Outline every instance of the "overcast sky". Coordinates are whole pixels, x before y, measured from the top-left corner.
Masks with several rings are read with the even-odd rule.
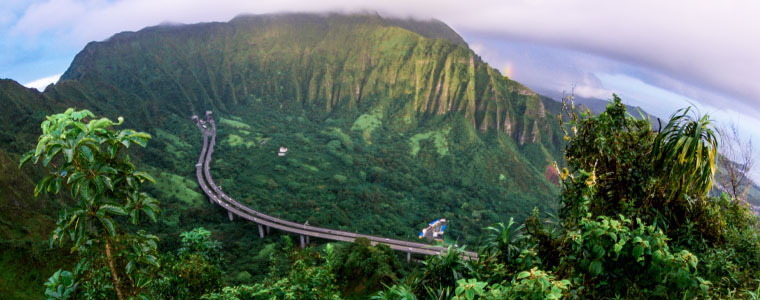
[[[648,1],[571,0],[469,1],[438,0],[407,1],[334,1],[126,0],[118,1],[96,0],[2,0],[0,7],[0,78],[11,78],[29,86],[43,87],[57,79],[87,42],[103,40],[118,32],[135,30],[165,22],[191,23],[229,20],[239,14],[249,13],[342,11],[347,12],[367,11],[395,17],[435,18],[447,23],[464,37],[473,49],[495,68],[540,92],[551,94],[575,88],[575,93],[583,97],[609,98],[612,92],[618,93],[627,103],[639,106],[660,117],[668,117],[675,109],[695,104],[701,113],[708,113],[720,122],[736,122],[746,136],[760,143],[760,8],[760,1],[749,0],[725,1]],[[754,178],[760,179],[759,166]]]

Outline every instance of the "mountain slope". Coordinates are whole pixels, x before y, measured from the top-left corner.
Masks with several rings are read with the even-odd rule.
[[[550,199],[552,187],[542,177],[546,167],[559,157],[559,137],[555,121],[548,119],[544,101],[524,86],[504,78],[464,45],[450,42],[452,31],[442,23],[403,21],[403,28],[393,25],[402,21],[390,21],[373,15],[289,15],[240,16],[227,23],[212,23],[181,26],[156,26],[133,33],[120,33],[104,42],[90,43],[76,58],[59,83],[46,93],[54,96],[86,99],[88,105],[103,113],[124,114],[131,126],[152,130],[158,135],[189,136],[188,124],[176,124],[176,132],[156,131],[169,127],[167,123],[181,123],[185,116],[208,109],[231,120],[235,117],[259,136],[244,142],[245,133],[231,133],[230,139],[249,145],[276,132],[284,136],[297,133],[323,136],[325,146],[333,139],[323,131],[327,121],[335,121],[337,136],[347,135],[349,140],[359,135],[365,144],[391,143],[385,146],[401,148],[409,144],[415,154],[420,141],[432,140],[448,149],[437,148],[438,153],[453,153],[466,164],[474,159],[482,160],[480,168],[502,154],[516,161],[492,167],[489,183],[497,184],[500,177],[512,179],[520,193],[533,192],[531,181],[544,182],[539,198]],[[485,160],[466,152],[476,145],[495,146]],[[179,161],[188,161],[191,148],[186,143],[172,146]],[[434,158],[422,160],[427,170],[445,167],[441,160]],[[424,28],[427,36],[444,33],[444,39],[426,37],[406,29]],[[344,150],[351,152],[354,142],[343,142]],[[330,151],[307,154],[316,159]],[[281,142],[294,143],[304,142],[286,137]],[[302,125],[291,122],[301,116]],[[253,164],[259,160],[242,157]],[[277,131],[265,128],[279,125]],[[506,165],[513,165],[513,170],[505,170]],[[323,130],[308,133],[311,128]]]
[[[202,225],[219,233],[230,261],[241,262],[230,267],[229,277],[244,271],[258,276],[267,261],[247,255],[263,244],[247,236],[251,225],[225,222],[226,216],[206,202],[193,181],[194,163],[200,150],[200,135],[188,116],[212,109],[219,123],[218,142],[213,164],[213,177],[232,196],[257,209],[296,222],[414,240],[418,229],[434,218],[448,218],[451,224],[447,239],[470,243],[478,240],[483,227],[512,216],[522,220],[535,206],[547,211],[557,208],[556,192],[549,165],[560,158],[561,132],[554,117],[559,111],[558,104],[503,76],[483,62],[454,31],[441,22],[385,19],[374,15],[287,15],[242,16],[225,23],[149,27],[138,32],[119,33],[105,41],[89,43],[77,56],[59,82],[41,93],[3,85],[1,99],[33,108],[2,112],[4,117],[19,113],[22,134],[13,138],[27,142],[8,148],[15,141],[3,140],[3,149],[9,149],[12,160],[33,144],[43,115],[72,105],[111,118],[125,116],[127,126],[152,133],[148,148],[135,153],[133,158],[157,177],[158,183],[148,190],[163,203],[164,214],[161,222],[150,230],[160,233],[163,248],[176,247],[177,233]],[[277,150],[288,146],[288,155],[279,158]]]

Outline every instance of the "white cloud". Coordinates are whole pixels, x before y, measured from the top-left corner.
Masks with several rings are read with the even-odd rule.
[[[49,76],[32,81],[24,84],[24,86],[28,87],[29,88],[34,88],[40,91],[43,91],[48,85],[56,83],[60,78],[62,74],[58,74],[50,76]]]
[[[52,31],[57,32],[65,29],[71,24],[76,24],[80,18],[84,16],[88,13],[89,9],[93,8],[93,3],[74,0],[51,0],[43,3],[35,3],[29,6],[21,17],[11,29],[12,33],[16,34],[36,36],[43,32]]]
[[[580,86],[576,86],[573,90],[574,94],[581,97],[588,98],[606,99],[610,98],[613,92],[607,89],[603,88],[596,87],[588,85],[582,85]]]
[[[62,33],[61,38],[83,44],[91,40],[101,40],[119,31],[134,30],[168,21],[187,23],[214,21],[225,21],[240,13],[265,13],[289,11],[378,11],[387,15],[440,19],[461,31],[477,32],[507,39],[518,39],[556,45],[599,54],[641,64],[666,73],[672,77],[684,79],[691,83],[716,88],[760,106],[760,85],[755,84],[760,72],[760,18],[755,17],[760,10],[760,2],[748,0],[724,1],[703,0],[691,1],[682,0],[668,1],[643,0],[639,1],[580,0],[508,1],[438,1],[428,0],[414,1],[388,0],[380,2],[339,0],[321,1],[291,0],[277,1],[125,0],[110,2],[103,0],[48,0],[29,7],[14,27],[14,31],[33,35],[52,31]]]

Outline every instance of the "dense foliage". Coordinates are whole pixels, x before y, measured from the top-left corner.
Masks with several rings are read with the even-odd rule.
[[[560,117],[570,119],[564,126],[568,142],[565,156],[568,168],[557,169],[562,181],[560,218],[541,219],[537,211],[527,220],[523,229],[512,221],[491,226],[489,242],[480,250],[481,258],[478,262],[463,261],[452,255],[428,258],[416,279],[403,281],[378,294],[377,299],[415,299],[420,298],[473,299],[692,299],[755,298],[760,288],[755,280],[760,274],[758,220],[745,203],[725,195],[714,197],[708,195],[714,170],[714,158],[718,145],[708,116],[692,117],[686,109],[675,114],[661,132],[652,131],[648,121],[636,119],[628,113],[616,95],[603,113],[596,117],[587,112],[578,114],[570,97],[565,103],[565,109]]]
[[[757,217],[750,212],[746,203],[726,196],[709,197],[714,169],[714,156],[718,146],[708,116],[691,118],[687,110],[675,114],[661,132],[652,131],[648,122],[630,116],[616,95],[603,114],[577,113],[570,97],[564,104],[562,115],[571,120],[563,124],[567,138],[566,167],[558,170],[562,190],[560,216],[541,220],[537,208],[522,226],[512,219],[487,228],[477,260],[463,260],[462,249],[450,244],[447,254],[428,257],[416,267],[402,264],[392,249],[361,239],[349,244],[328,244],[321,249],[296,249],[286,235],[269,248],[266,265],[267,275],[254,280],[250,274],[240,273],[234,286],[222,273],[227,268],[220,243],[211,238],[212,232],[200,227],[179,235],[180,248],[159,255],[157,237],[128,226],[140,224],[141,214],[157,221],[158,202],[140,190],[143,181],[153,181],[150,175],[136,170],[125,151],[130,144],[145,146],[149,135],[128,129],[113,130],[122,123],[96,118],[91,112],[70,110],[46,118],[37,147],[21,158],[21,166],[30,160],[52,169],[36,186],[35,193],[57,194],[66,187],[76,205],[62,210],[50,242],[60,245],[69,240],[81,258],[73,271],[57,270],[45,284],[48,299],[154,298],[159,299],[341,299],[345,298],[404,299],[433,298],[444,299],[581,299],[590,298],[661,299],[745,297],[757,296],[755,279],[760,273],[760,240]],[[124,216],[127,222],[116,222],[115,216]]]
[[[632,117],[616,97],[599,116],[578,112],[570,101],[563,107],[492,70],[446,25],[362,16],[281,15],[240,17],[228,23],[154,27],[87,45],[60,82],[40,93],[8,80],[0,80],[0,116],[11,127],[0,135],[0,294],[7,298],[36,299],[41,292],[54,299],[114,299],[118,287],[125,295],[159,299],[338,299],[418,299],[749,298],[756,294],[760,256],[757,220],[741,202],[726,196],[709,196],[717,146],[709,118],[692,116],[690,110],[677,112],[664,128],[653,131],[648,121]],[[259,239],[255,225],[242,221],[228,222],[221,208],[209,205],[192,177],[201,137],[187,116],[210,108],[220,117],[212,174],[231,196],[258,210],[301,223],[414,240],[419,228],[440,216],[451,220],[445,243],[451,250],[447,256],[415,257],[409,265],[401,254],[363,240],[298,249],[281,232]],[[81,110],[52,115],[71,106],[87,107],[100,116],[126,116],[124,125],[151,133],[151,141],[143,150],[126,153],[127,145],[143,145],[148,136]],[[17,161],[41,133],[47,141],[29,157],[38,163],[18,171]],[[462,261],[457,244],[480,252],[480,261]],[[50,233],[67,248],[47,247]],[[52,116],[47,129],[37,126],[47,113]],[[281,146],[290,148],[286,157],[275,154]],[[161,217],[153,199],[161,200]],[[554,114],[566,121],[561,128]]]
[[[79,260],[64,249],[48,247],[44,241],[56,225],[58,211],[73,204],[70,194],[31,198],[35,184],[45,173],[42,167],[16,169],[18,160],[40,134],[39,120],[70,107],[87,108],[99,116],[126,118],[123,126],[150,133],[151,141],[143,151],[129,154],[140,170],[151,173],[157,182],[141,189],[162,203],[163,215],[155,224],[140,224],[159,238],[158,247],[175,253],[182,245],[179,234],[201,226],[213,232],[225,246],[221,250],[230,263],[222,276],[230,283],[245,283],[245,278],[264,279],[272,240],[248,237],[249,225],[224,221],[226,217],[204,199],[192,175],[200,146],[200,134],[187,117],[209,109],[219,116],[219,135],[211,172],[227,193],[249,206],[292,221],[345,230],[414,240],[420,228],[437,217],[453,220],[446,238],[467,245],[476,243],[483,228],[509,215],[522,222],[534,206],[550,211],[556,209],[557,182],[546,176],[552,161],[560,158],[561,133],[553,116],[559,105],[504,77],[481,60],[450,27],[436,21],[393,20],[371,15],[316,15],[288,14],[272,16],[243,16],[226,23],[152,27],[89,44],[76,58],[61,80],[41,93],[10,80],[0,80],[0,118],[9,126],[0,136],[0,293],[23,299],[39,290],[48,275],[63,266],[72,271]],[[285,157],[275,156],[281,146],[291,149]],[[32,265],[31,272],[18,271]]]

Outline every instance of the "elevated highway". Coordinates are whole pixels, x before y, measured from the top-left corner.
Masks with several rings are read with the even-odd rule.
[[[219,205],[227,211],[230,221],[236,216],[258,224],[260,238],[272,228],[294,234],[299,235],[301,247],[308,243],[309,237],[338,241],[352,242],[357,238],[367,238],[374,245],[378,243],[384,244],[395,250],[407,253],[407,260],[411,259],[411,254],[432,255],[446,254],[448,248],[439,246],[362,234],[301,224],[281,219],[259,212],[244,205],[235,200],[222,191],[214,182],[210,172],[210,164],[215,145],[216,127],[211,111],[206,111],[205,121],[193,115],[193,120],[202,132],[203,142],[202,150],[196,165],[196,175],[199,186],[208,197],[210,202]],[[470,251],[466,251],[462,253],[464,259],[477,259],[477,253]]]

